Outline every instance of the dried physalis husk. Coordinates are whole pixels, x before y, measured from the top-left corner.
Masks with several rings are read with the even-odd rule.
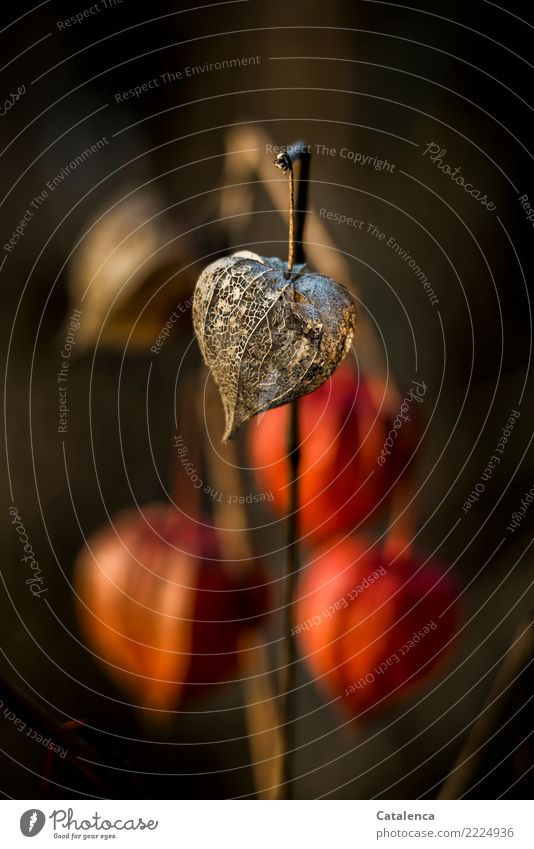
[[[225,412],[226,426],[223,441],[233,437],[237,429],[254,415],[289,402],[316,389],[330,376],[349,350],[355,325],[356,313],[351,297],[344,287],[325,276],[308,271],[305,265],[296,265],[289,274],[286,263],[277,258],[265,258],[247,251],[217,260],[205,269],[196,283],[193,306],[193,322],[203,357],[220,391]]]
[[[151,187],[133,191],[123,191],[120,196],[109,198],[84,228],[84,236],[71,260],[69,268],[69,287],[72,307],[81,308],[80,327],[77,333],[77,351],[96,344],[122,348],[129,346],[145,349],[152,343],[175,308],[177,301],[184,302],[190,298],[196,277],[193,264],[194,248],[188,235],[179,236],[181,224],[156,189]]]

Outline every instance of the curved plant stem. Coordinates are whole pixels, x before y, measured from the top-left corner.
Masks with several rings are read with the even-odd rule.
[[[298,486],[300,452],[299,435],[299,411],[298,400],[290,403],[290,417],[288,437],[288,455],[290,485],[289,504],[287,519],[287,537],[286,558],[282,584],[282,633],[279,681],[280,719],[283,741],[281,761],[279,798],[295,798],[295,733],[296,715],[295,706],[297,667],[296,641],[292,633],[293,619],[293,603],[299,567]],[[304,263],[303,235],[307,198],[307,184],[310,156],[308,145],[299,142],[277,157],[274,163],[285,172],[289,172],[289,236],[288,273],[292,272],[294,263]],[[299,170],[298,178],[297,206],[295,210],[294,174],[296,164]]]
[[[303,242],[303,236],[308,200],[308,181],[311,155],[310,146],[302,142],[298,142],[291,146],[287,151],[280,153],[274,161],[275,165],[285,172],[289,172],[289,245],[288,272],[292,271],[294,263],[303,263],[305,260]],[[298,169],[298,179],[296,209],[294,197],[294,177],[295,169]]]

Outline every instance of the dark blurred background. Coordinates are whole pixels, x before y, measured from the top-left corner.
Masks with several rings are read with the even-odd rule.
[[[516,1],[503,8],[483,0],[410,5],[342,0],[300,3],[248,0],[183,9],[171,2],[111,4],[64,30],[56,24],[89,7],[55,0],[36,7],[9,7],[2,15],[2,102],[21,86],[26,90],[0,120],[2,245],[8,242],[33,198],[78,154],[105,136],[108,142],[50,191],[11,252],[3,250],[0,277],[5,424],[0,639],[2,673],[62,721],[77,717],[101,752],[124,760],[141,775],[144,793],[156,798],[231,797],[253,792],[240,689],[229,686],[175,717],[164,732],[146,728],[85,647],[75,614],[70,584],[73,562],[86,537],[121,507],[165,498],[172,441],[176,375],[184,353],[187,369],[198,364],[188,315],[156,357],[149,345],[80,345],[70,365],[68,434],[58,434],[57,374],[66,321],[76,303],[69,303],[69,258],[89,222],[118,195],[147,183],[176,221],[176,231],[192,258],[192,269],[183,275],[185,299],[190,275],[234,245],[285,256],[287,227],[266,193],[253,187],[253,214],[221,222],[221,196],[228,173],[228,129],[256,126],[277,145],[301,138],[315,146],[356,151],[394,163],[393,172],[360,165],[338,154],[313,156],[309,217],[323,208],[374,223],[406,249],[426,273],[440,301],[434,308],[408,265],[370,234],[327,220],[331,238],[348,263],[363,306],[380,333],[389,368],[402,390],[416,374],[429,385],[423,413],[427,429],[417,452],[419,544],[452,564],[462,583],[464,625],[457,651],[426,690],[362,727],[343,725],[301,669],[298,796],[415,798],[436,795],[488,693],[498,661],[532,602],[532,507],[513,534],[506,527],[533,483],[531,347],[532,230],[518,196],[533,197],[532,6]],[[55,765],[50,784],[43,783],[43,752],[4,721],[0,723],[0,791],[14,798],[65,797],[95,792],[64,764]],[[49,587],[46,599],[32,597],[23,579],[19,542],[8,519],[12,501],[19,510]],[[116,95],[163,75],[233,57],[260,57],[255,64],[194,74],[118,102]],[[461,509],[489,460],[513,408],[521,413],[502,459],[479,501],[465,515]],[[490,211],[463,191],[422,153],[430,142],[447,149],[442,161],[457,166],[497,207]],[[512,767],[494,771],[489,763],[481,796],[529,794],[528,777],[513,787]],[[118,795],[133,790],[114,772]],[[501,744],[512,748],[530,732],[518,723],[518,740]],[[150,371],[149,403],[144,399]]]

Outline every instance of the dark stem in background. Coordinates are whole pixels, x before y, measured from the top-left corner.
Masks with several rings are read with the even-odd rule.
[[[297,666],[296,640],[292,634],[293,618],[293,602],[299,567],[298,482],[300,452],[299,435],[299,406],[296,400],[290,404],[290,415],[287,451],[290,475],[289,508],[287,518],[287,547],[282,589],[282,632],[279,681],[280,719],[283,743],[282,750],[280,797],[290,799],[294,797],[295,768],[295,724],[296,720],[295,705]],[[304,263],[303,235],[307,202],[310,155],[308,145],[299,142],[278,156],[274,163],[285,172],[289,172],[289,243],[288,272],[292,272],[294,263]],[[298,178],[296,210],[294,198],[294,178],[296,169]]]
[[[470,788],[480,776],[489,745],[495,745],[495,738],[501,728],[513,717],[518,722],[517,715],[524,706],[526,697],[525,692],[521,690],[520,679],[528,674],[530,678],[527,692],[532,699],[532,672],[534,657],[534,611],[530,610],[525,616],[519,626],[499,668],[484,706],[473,724],[453,767],[438,794],[437,799],[460,799],[469,792]],[[529,738],[525,737],[523,744]]]
[[[3,707],[10,710],[29,726],[51,740],[54,744],[59,745],[67,751],[65,759],[84,779],[92,783],[96,791],[99,791],[103,798],[117,798],[117,788],[105,781],[94,773],[93,766],[110,760],[104,754],[83,740],[73,731],[66,728],[45,709],[31,699],[11,681],[0,674],[0,692],[3,702]]]

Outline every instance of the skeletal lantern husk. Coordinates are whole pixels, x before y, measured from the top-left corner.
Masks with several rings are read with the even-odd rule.
[[[225,412],[226,426],[223,441],[232,438],[240,426],[252,416],[289,402],[318,388],[332,373],[349,351],[356,322],[356,310],[351,296],[343,286],[327,277],[308,270],[305,265],[297,265],[290,274],[285,263],[277,258],[268,258],[246,251],[222,258],[209,265],[200,275],[195,288],[193,306],[194,327],[205,362],[219,388]]]
[[[180,225],[155,189],[146,189],[132,192],[123,191],[120,197],[110,198],[84,226],[83,236],[72,258],[69,268],[69,289],[71,308],[81,309],[80,326],[77,335],[77,349],[93,345],[145,347],[151,344],[179,302],[189,299],[193,289],[196,272],[193,262],[194,250],[188,236],[179,237]]]

